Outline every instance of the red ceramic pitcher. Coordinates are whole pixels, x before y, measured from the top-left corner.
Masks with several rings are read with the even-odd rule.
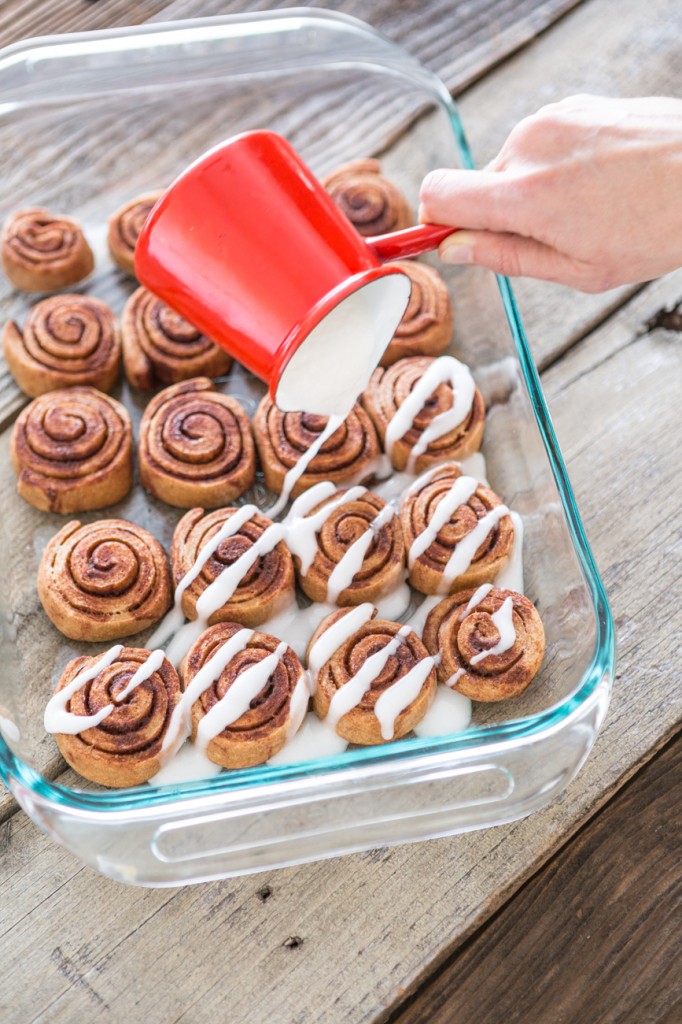
[[[410,280],[402,271],[381,261],[416,255],[436,247],[454,229],[435,225],[423,225],[371,239],[362,238],[287,141],[273,132],[255,131],[236,136],[205,154],[177,178],[152,210],[136,245],[135,264],[138,280],[269,385],[271,397],[284,410],[299,409],[322,414],[345,413],[365,385],[396,330],[409,300]]]

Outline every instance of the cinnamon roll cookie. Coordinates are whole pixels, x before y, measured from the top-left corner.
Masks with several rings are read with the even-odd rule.
[[[394,468],[400,471],[419,472],[446,459],[464,459],[479,450],[483,437],[485,413],[484,401],[467,366],[451,356],[442,356],[436,359],[425,357],[413,357],[402,359],[387,369],[379,368],[373,374],[367,388],[361,397],[361,402],[371,418]]]
[[[362,236],[380,235],[408,227],[413,224],[413,216],[406,198],[396,186],[381,173],[381,165],[378,160],[368,159],[346,163],[324,178],[321,182],[336,203]]]
[[[440,681],[476,701],[491,702],[519,696],[528,687],[539,670],[544,656],[545,638],[541,619],[533,604],[524,595],[508,590],[499,590],[488,584],[474,590],[462,591],[443,600],[429,613],[423,633],[424,643],[431,653],[440,655],[438,674]]]
[[[374,474],[380,451],[377,433],[367,413],[357,403],[346,418],[334,429],[335,420],[322,416],[300,412],[282,412],[267,395],[260,403],[253,421],[256,440],[266,484],[272,490],[286,497],[296,496],[316,483],[327,480],[339,485],[362,482]]]
[[[243,768],[263,763],[279,751],[300,726],[308,707],[310,693],[306,674],[297,656],[287,644],[272,636],[227,622],[212,627],[202,634],[182,662],[180,669],[184,692],[172,726],[176,745],[191,731],[194,744],[215,763],[227,768]]]
[[[294,502],[286,521],[287,544],[293,555],[298,579],[302,589],[313,601],[334,603],[340,606],[354,605],[369,601],[373,602],[399,585],[404,577],[405,551],[399,519],[393,508],[376,495],[359,486],[340,492],[330,483],[321,483],[307,491]]]
[[[280,524],[274,524],[250,504],[238,508],[224,508],[207,514],[200,508],[189,511],[176,526],[171,548],[171,563],[177,598],[186,617],[193,620],[200,618],[208,624],[229,621],[252,627],[262,624],[294,600],[294,571],[291,555],[284,542],[284,527]]]
[[[132,429],[129,414],[120,403],[91,387],[73,387],[42,394],[22,410],[13,428],[10,447],[11,460],[18,477],[18,493],[34,507],[46,511],[69,513],[102,508],[113,504],[125,497],[132,484]]]
[[[314,687],[313,706],[318,717],[327,721],[340,736],[351,742],[364,745],[376,744],[403,737],[424,717],[436,693],[437,680],[434,659],[410,627],[376,618],[376,610],[368,603],[349,609],[343,609],[328,616],[317,629],[308,647],[308,663]]]
[[[410,260],[394,261],[391,266],[399,267],[410,279],[412,287],[407,309],[393,337],[380,362],[380,366],[387,367],[403,358],[411,356],[440,356],[448,347],[452,338],[453,324],[453,312],[447,286],[438,272],[427,264]]]
[[[227,504],[244,493],[254,482],[256,469],[254,444],[249,421],[238,401],[217,391],[209,378],[195,378],[168,387],[151,399],[142,418],[139,439],[139,459],[141,480],[145,488],[158,498],[181,509],[195,506],[214,507]]]
[[[401,507],[401,522],[407,550],[410,581],[415,588],[425,594],[446,594],[494,580],[510,556],[514,538],[514,526],[508,509],[491,489],[463,473],[458,465],[450,463],[427,472],[409,488]]]
[[[8,278],[19,289],[30,292],[47,292],[73,285],[87,277],[94,269],[94,257],[79,224],[70,218],[54,215],[44,208],[32,207],[16,211],[4,224],[0,241],[3,267]]]
[[[116,645],[103,655],[78,657],[68,664],[46,709],[44,719],[46,731],[55,734],[58,747],[68,764],[83,777],[99,784],[118,788],[139,785],[153,777],[161,767],[163,742],[181,696],[180,682],[175,669],[160,650],[153,651]]]
[[[232,357],[195,328],[186,320],[146,289],[141,287],[132,294],[124,307],[121,324],[124,370],[130,383],[141,390],[150,391],[161,385],[169,385],[198,376],[214,378],[226,374],[232,363]]]
[[[107,304],[97,299],[76,294],[58,294],[36,304],[30,311],[22,331],[14,321],[8,321],[3,330],[3,351],[9,367],[21,390],[32,398],[69,385],[88,385],[105,392],[112,390],[119,376],[121,349],[116,316]]]
[[[42,556],[37,579],[38,593],[45,612],[58,630],[71,639],[92,641],[111,640],[136,634],[155,624],[167,611],[171,601],[171,579],[167,558],[159,542],[146,529],[124,520],[104,519],[84,525],[77,521],[67,523],[49,542]]]
[[[136,197],[126,203],[110,216],[108,223],[108,247],[113,260],[122,269],[132,276],[135,276],[134,259],[135,249],[140,232],[151,210],[163,193],[163,189]]]

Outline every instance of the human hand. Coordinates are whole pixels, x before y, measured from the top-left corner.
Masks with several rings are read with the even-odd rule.
[[[441,259],[453,263],[476,263],[508,276],[527,276],[558,282],[586,292],[597,292],[628,283],[647,281],[682,265],[682,100],[666,98],[616,99],[578,95],[544,107],[515,126],[496,158],[484,170],[436,170],[427,175],[421,189],[420,220],[463,228],[440,244]]]

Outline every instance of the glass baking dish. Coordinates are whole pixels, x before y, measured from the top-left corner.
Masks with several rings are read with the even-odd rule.
[[[524,695],[507,705],[476,705],[471,729],[448,736],[404,740],[299,764],[234,771],[204,781],[121,791],[98,790],[66,771],[42,725],[43,708],[66,661],[80,651],[49,625],[37,601],[35,577],[41,549],[64,520],[35,510],[16,497],[8,455],[8,431],[3,435],[0,598],[3,626],[0,679],[0,768],[11,793],[40,826],[84,861],[113,878],[142,885],[171,885],[242,874],[387,844],[447,835],[521,818],[553,800],[575,775],[589,752],[607,708],[614,663],[613,620],[585,537],[509,284],[479,268],[440,268],[452,291],[456,322],[453,351],[471,365],[488,407],[484,452],[492,485],[523,518],[526,591],[542,612],[548,649],[540,675]],[[386,171],[416,205],[418,182],[434,166],[473,165],[457,110],[443,84],[409,55],[357,20],[327,12],[293,10],[30,40],[0,52],[0,135],[3,153],[0,209],[3,218],[19,206],[44,205],[80,219],[95,251],[98,269],[82,289],[111,303],[118,313],[135,284],[114,268],[106,253],[106,217],[127,199],[168,183],[189,161],[217,142],[241,130],[268,127],[285,135],[320,175],[347,160],[379,155]],[[136,487],[111,513],[146,526],[168,547],[175,517]],[[252,411],[262,389],[237,368],[224,386]],[[3,285],[2,316],[23,319],[31,301]],[[123,387],[123,396],[138,423],[143,402]],[[267,506],[263,487],[255,498]]]

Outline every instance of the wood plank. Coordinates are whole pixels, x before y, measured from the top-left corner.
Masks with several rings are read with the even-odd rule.
[[[679,926],[680,894],[679,852],[682,841],[682,739],[677,739],[636,775],[589,824],[504,907],[405,1007],[390,1017],[390,1024],[497,1024],[518,1019],[547,1024],[616,1020],[621,1024],[658,1024],[682,1018],[679,972],[682,938]]]
[[[265,1020],[375,1022],[404,999],[433,967],[460,946],[679,726],[669,698],[675,641],[680,612],[673,607],[663,630],[654,627],[652,617],[678,576],[651,540],[657,523],[676,494],[677,458],[662,441],[674,428],[679,350],[666,331],[641,332],[660,309],[682,301],[682,272],[649,288],[624,310],[623,316],[574,349],[547,376],[556,427],[564,444],[591,540],[607,577],[619,633],[619,665],[612,705],[594,750],[578,778],[552,806],[519,823],[444,840],[383,850],[168,894],[123,888],[82,868],[20,815],[8,821],[0,887],[4,957],[23,963],[21,976],[35,979],[35,987],[22,989],[11,969],[0,981],[0,996],[21,1021],[32,1012],[41,1021],[104,1020],[115,1000],[119,1016],[140,1015],[152,1023],[182,1018],[175,984],[180,970],[189,981],[182,991],[185,1019],[200,1024],[220,1016],[225,1004],[224,975],[212,951],[240,982],[229,1009],[234,1024],[253,1019],[254,1006]],[[146,985],[131,985],[128,966],[133,963]],[[634,495],[617,507],[603,495]],[[650,466],[653,450],[660,451],[655,467]]]

